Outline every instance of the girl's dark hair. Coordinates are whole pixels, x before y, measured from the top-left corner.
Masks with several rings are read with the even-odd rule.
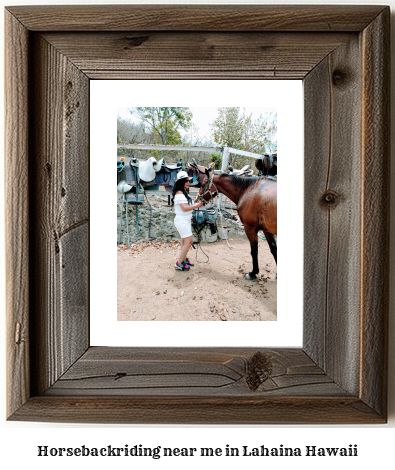
[[[183,178],[183,179],[176,181],[173,187],[171,202],[173,206],[174,204],[174,198],[175,194],[179,191],[181,191],[187,199],[188,203],[188,205],[191,205],[192,204],[192,200],[188,193],[185,191],[184,187],[185,181],[186,183],[186,178]]]

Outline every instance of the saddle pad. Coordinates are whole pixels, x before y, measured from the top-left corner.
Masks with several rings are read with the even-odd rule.
[[[172,186],[174,186],[176,178],[177,178],[178,171],[181,170],[181,166],[180,168],[173,170],[171,170],[170,177],[169,185]]]
[[[204,225],[206,221],[205,216],[205,212],[203,211],[198,210],[194,209],[192,215],[192,224],[194,227],[198,225],[201,226],[203,226]]]
[[[175,186],[174,185],[178,172],[181,168],[172,170],[170,170],[166,167],[163,167],[161,171],[157,172],[154,180],[155,184],[166,184],[171,186]]]
[[[192,224],[199,225],[206,223],[204,222],[215,223],[216,221],[218,216],[218,212],[217,211],[212,204],[211,206],[203,207],[196,209],[193,210],[192,219]]]
[[[205,218],[206,221],[210,223],[215,223],[217,219],[218,215],[217,211],[214,209],[210,209],[204,212]]]
[[[158,163],[155,157],[151,157],[146,161],[139,161],[139,175],[141,180],[146,182],[150,182],[154,180],[155,178],[156,173],[155,169]]]
[[[162,168],[161,170],[156,173],[155,180],[155,184],[169,184],[171,176],[171,172],[166,170]]]
[[[155,171],[158,172],[162,169],[162,167],[164,164],[164,159],[162,159],[164,158],[160,159],[157,163],[155,167]]]

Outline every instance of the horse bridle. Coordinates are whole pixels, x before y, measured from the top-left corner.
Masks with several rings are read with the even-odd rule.
[[[201,174],[205,174],[209,180],[201,187],[203,191],[202,194],[198,194],[196,201],[203,201],[203,203],[208,202],[204,200],[204,196],[207,194],[211,195],[209,200],[210,200],[214,197],[214,193],[218,191],[213,182],[213,178],[214,177],[210,176],[210,171],[212,171],[214,175],[214,170],[210,168],[211,169],[206,169],[206,171],[201,171],[198,167],[197,163],[195,159],[192,159],[193,163],[190,166],[196,171]],[[212,191],[212,190],[213,185],[215,189],[215,191]]]
[[[211,195],[209,200],[213,199],[215,193],[219,193],[214,183],[213,182],[213,177],[208,175],[207,174],[208,181],[202,187],[202,193],[201,195],[199,191],[198,200],[199,201],[208,202],[203,197],[207,194]],[[214,187],[216,191],[212,191],[212,187]]]

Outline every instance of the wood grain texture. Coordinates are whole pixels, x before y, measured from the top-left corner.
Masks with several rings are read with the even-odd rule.
[[[124,33],[94,33],[87,35],[83,33],[63,34],[50,33],[44,35],[46,40],[92,79],[182,79],[195,78],[208,79],[303,79],[323,58],[348,40],[349,33],[325,33],[318,35],[310,33],[209,33],[205,32],[185,33],[122,32]],[[298,60],[295,64],[294,56],[298,56]]]
[[[33,54],[37,59],[31,77],[32,100],[31,127],[34,140],[32,147],[34,166],[31,171],[34,218],[30,227],[35,236],[32,242],[32,258],[36,274],[32,281],[34,294],[32,300],[34,306],[32,336],[37,346],[34,350],[33,366],[37,372],[33,384],[35,393],[42,393],[84,353],[89,344],[89,232],[88,228],[89,212],[89,105],[89,80],[66,57],[57,51],[41,37],[37,36],[31,42]]]
[[[273,371],[255,392],[246,385],[246,378],[253,349],[230,348],[149,348],[117,348],[93,347],[52,387],[41,397],[32,399],[14,415],[11,419],[77,422],[131,423],[268,423],[344,423],[383,422],[381,418],[357,398],[349,396],[331,379],[302,350],[290,349],[258,351],[269,357],[273,365]]]
[[[359,56],[359,39],[356,34],[349,42],[337,48],[305,79],[305,92],[310,98],[306,106],[305,120],[306,144],[305,158],[306,166],[305,195],[305,264],[304,268],[305,300],[304,330],[306,350],[344,389],[352,393],[358,393],[359,344],[360,270],[362,254],[358,245],[361,229],[360,210],[361,174],[360,125],[361,116],[359,95],[362,71]],[[325,313],[317,316],[317,311]],[[322,341],[316,342],[317,336]]]
[[[12,420],[31,421],[86,423],[135,423],[156,424],[160,423],[173,424],[328,424],[382,424],[383,420],[357,397],[277,397],[264,399],[224,397],[169,397],[165,399],[156,397],[143,398],[123,397],[94,397],[90,396],[80,397],[71,395],[62,397],[33,397],[12,416]]]
[[[362,204],[363,230],[361,234],[362,265],[361,274],[363,288],[361,302],[361,373],[360,396],[369,405],[385,414],[387,409],[387,402],[385,392],[387,388],[387,371],[386,352],[388,348],[389,274],[389,241],[390,161],[388,157],[390,150],[390,47],[390,14],[388,8],[370,24],[362,33],[363,49],[363,67],[365,72],[363,76],[362,127],[362,156],[363,160],[362,171],[363,199]]]
[[[344,396],[344,391],[302,351],[293,349],[269,350],[260,350],[259,355],[264,359],[256,368],[256,372],[260,379],[256,388],[250,385],[254,373],[249,366],[253,354],[251,349],[198,349],[177,349],[151,348],[150,350],[134,348],[111,348],[95,347],[89,349],[85,355],[61,377],[59,381],[45,394],[49,396],[66,395],[80,396],[88,394],[105,396],[110,388],[115,395],[140,396],[170,396],[253,397],[281,396],[286,392],[290,396],[304,396],[308,393],[317,396]]]
[[[383,423],[386,419],[386,373],[388,294],[388,250],[389,130],[389,75],[388,62],[389,9],[384,7],[182,7],[11,7],[6,14],[7,24],[7,191],[7,291],[8,417],[15,420],[128,423]],[[302,349],[223,349],[89,348],[89,154],[89,80],[100,78],[233,78],[272,79],[278,66],[283,78],[304,78],[306,135],[305,286],[304,344]],[[30,201],[17,189],[28,180]]]
[[[6,80],[5,97],[5,147],[6,169],[5,187],[6,219],[6,273],[7,343],[7,414],[13,413],[30,397],[29,324],[30,285],[29,266],[29,206],[27,194],[29,186],[28,115],[28,31],[9,13],[5,11],[5,35],[6,43],[5,66]],[[16,76],[20,77],[18,81],[12,80]]]
[[[152,6],[109,5],[97,6],[68,5],[64,6],[48,6],[8,7],[9,11],[16,16],[31,31],[64,31],[66,26],[68,31],[140,31],[144,30],[165,31],[311,31],[361,31],[383,10],[382,6],[361,6],[357,8],[353,6],[310,6],[304,5],[258,6],[220,5],[214,6],[200,5],[176,6],[172,5]]]

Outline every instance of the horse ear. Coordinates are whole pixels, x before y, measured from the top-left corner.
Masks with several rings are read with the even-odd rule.
[[[209,169],[207,168],[205,168],[205,173],[208,177],[209,175]]]

